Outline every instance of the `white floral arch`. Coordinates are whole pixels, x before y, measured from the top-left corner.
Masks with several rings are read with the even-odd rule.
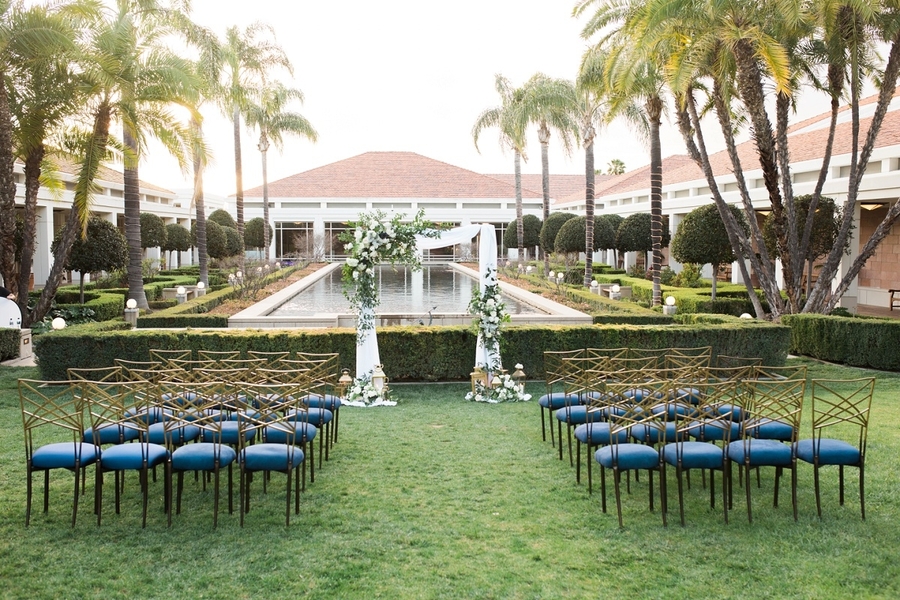
[[[479,251],[479,266],[481,294],[489,287],[497,286],[497,249],[495,227],[490,224],[473,224],[446,230],[425,230],[421,211],[412,224],[401,225],[399,215],[385,224],[384,214],[361,215],[353,240],[346,245],[351,254],[344,267],[344,283],[354,291],[347,293],[357,311],[356,377],[361,378],[371,374],[376,365],[381,364],[374,319],[377,300],[373,292],[374,265],[380,262],[402,262],[415,268],[420,267],[422,252],[468,242],[480,234]],[[480,333],[476,344],[475,365],[487,367],[500,365],[499,341],[494,340],[487,343]],[[409,248],[406,236],[414,232],[415,248]]]

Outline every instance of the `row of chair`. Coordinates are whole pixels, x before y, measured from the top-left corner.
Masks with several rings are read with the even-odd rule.
[[[337,411],[340,401],[331,385],[336,376],[324,376],[319,363],[335,361],[332,357],[311,361],[301,373],[293,373],[290,381],[258,377],[260,364],[244,365],[245,372],[254,376],[199,380],[192,369],[172,362],[185,358],[170,358],[154,361],[151,368],[130,370],[123,365],[102,369],[72,369],[69,381],[55,382],[20,380],[19,391],[26,445],[27,493],[26,526],[30,523],[33,473],[44,471],[44,513],[49,509],[49,472],[61,468],[76,472],[71,524],[76,520],[79,498],[84,491],[87,467],[95,465],[95,510],[99,525],[102,511],[103,473],[115,471],[115,499],[118,514],[125,471],[138,471],[143,499],[142,524],[146,525],[149,474],[161,465],[165,470],[165,508],[172,519],[173,476],[177,476],[176,512],[180,512],[184,471],[207,472],[214,480],[214,527],[218,519],[219,470],[228,467],[229,513],[232,509],[232,464],[240,466],[241,525],[250,506],[250,482],[255,471],[287,473],[286,525],[290,514],[290,487],[294,484],[295,513],[299,511],[299,485],[306,486],[306,465],[309,461],[311,482],[315,476],[315,462],[305,460],[318,431],[317,425],[332,421],[328,403]],[[38,441],[54,437],[45,430],[52,427],[66,431],[68,440],[41,445]],[[320,434],[320,466],[322,458],[322,438]],[[327,444],[336,442],[336,432]]]
[[[606,508],[605,468],[614,470],[620,523],[621,515],[618,473],[642,468],[662,474],[661,487],[664,523],[667,509],[665,497],[665,465],[676,467],[682,525],[684,521],[682,473],[694,469],[715,469],[723,471],[723,498],[728,499],[724,517],[732,504],[730,465],[739,464],[746,491],[748,518],[752,521],[749,478],[751,470],[761,466],[776,466],[774,505],[778,504],[778,484],[785,468],[791,472],[792,505],[797,519],[796,459],[813,464],[817,510],[821,518],[819,466],[838,465],[840,472],[840,502],[844,503],[844,466],[859,468],[861,514],[865,519],[864,474],[867,429],[874,382],[872,378],[843,381],[812,380],[812,438],[798,439],[807,377],[805,367],[764,367],[758,359],[725,358],[728,362],[709,367],[693,360],[706,352],[675,349],[653,365],[627,369],[646,357],[617,355],[616,350],[545,355],[545,364],[558,365],[548,373],[548,393],[540,399],[543,431],[545,408],[556,406],[555,415],[559,427],[566,422],[570,435],[569,455],[572,462],[571,433],[577,439],[576,479],[580,481],[581,445],[599,449],[588,460],[588,485],[591,490],[591,466],[595,460],[601,464],[604,512]],[[559,456],[562,460],[562,434],[559,428]],[[714,489],[711,485],[711,507],[715,504]]]

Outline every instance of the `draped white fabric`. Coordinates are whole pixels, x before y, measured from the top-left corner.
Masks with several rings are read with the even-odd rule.
[[[480,233],[479,260],[480,281],[482,293],[487,285],[496,285],[497,249],[495,227],[490,224],[475,224],[463,226],[440,232],[440,236],[434,238],[417,236],[417,247],[419,252],[446,247],[468,242]],[[376,329],[375,328],[357,336],[356,378],[372,373],[374,366],[380,363]],[[484,344],[480,334],[476,346],[475,364],[487,367],[500,363],[499,344],[495,342],[487,348]],[[365,308],[361,307],[359,311],[368,310],[374,316],[374,307]]]

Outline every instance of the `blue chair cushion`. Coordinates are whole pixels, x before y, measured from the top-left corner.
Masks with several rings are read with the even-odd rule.
[[[290,415],[291,420],[293,420],[310,423],[319,427],[323,426],[331,422],[333,418],[333,413],[329,410],[321,408],[315,408],[311,407],[307,409],[295,411]]]
[[[32,467],[36,469],[47,469],[62,468],[75,469],[76,458],[80,457],[80,465],[84,466],[94,463],[100,455],[99,450],[93,443],[75,442],[61,442],[43,445],[32,453]]]
[[[603,447],[596,451],[595,458],[600,465],[606,468],[616,468],[620,470],[643,469],[650,469],[658,467],[660,463],[660,453],[652,447],[643,444],[629,443],[622,443]]]
[[[636,425],[631,428],[631,436],[636,440],[645,444],[656,444],[664,441],[668,443],[676,441],[677,431],[677,426],[675,422],[660,423],[660,427],[648,425],[649,424]]]
[[[276,471],[285,472],[298,466],[302,463],[305,457],[303,451],[298,447],[284,444],[270,443],[263,443],[250,446],[242,450],[239,459],[245,469],[252,471]]]
[[[299,421],[297,422],[285,422],[267,426],[263,431],[263,440],[268,443],[273,443],[284,444],[288,443],[290,436],[293,435],[293,443],[300,444],[313,440],[316,436],[318,431],[316,427],[308,422]]]
[[[734,441],[728,444],[728,454],[731,460],[743,464],[745,460],[745,456],[749,456],[749,466],[790,466],[792,459],[792,450],[790,446],[777,440],[752,438],[750,439]]]
[[[556,410],[564,407],[582,404],[582,399],[576,394],[567,394],[563,392],[555,392],[551,394],[545,394],[540,397],[538,401],[539,405],[543,408],[547,408],[551,410]]]
[[[342,406],[341,400],[339,397],[329,394],[322,395],[320,394],[311,394],[301,399],[301,402],[308,407],[320,408],[324,408],[333,412]]]
[[[153,467],[165,461],[169,454],[167,449],[162,445],[140,442],[132,443],[113,446],[104,450],[101,456],[101,466],[108,470],[135,470],[141,468],[145,458],[149,467]]]
[[[696,408],[692,405],[677,401],[656,405],[651,408],[651,412],[656,415],[665,415],[666,420],[674,421],[680,418],[695,416],[697,412]]]
[[[203,429],[200,434],[200,440],[203,442],[212,442],[217,441],[224,444],[237,445],[240,439],[240,425],[242,424],[237,421],[221,421],[221,436],[216,432],[207,429]],[[249,442],[254,438],[256,431],[253,427],[243,427],[244,442]]]
[[[815,463],[815,455],[818,451],[818,464],[823,465],[858,465],[861,457],[858,447],[844,441],[835,439],[824,438],[819,440],[809,439],[800,440],[797,444],[797,457],[811,464]]]
[[[197,443],[183,446],[176,449],[172,454],[171,460],[173,469],[181,471],[212,471],[215,467],[215,460],[218,453],[219,467],[230,465],[236,458],[236,451],[228,445],[208,443]]]
[[[722,469],[724,461],[724,448],[705,442],[688,441],[665,445],[662,450],[664,460],[669,464],[677,465],[680,452],[682,468],[687,469]]]
[[[101,426],[98,430],[99,432],[99,445],[118,444],[132,441],[137,439],[140,435],[140,430],[133,426],[113,423]],[[94,443],[94,429],[90,428],[85,431],[83,441],[87,443]]]
[[[723,416],[726,416],[731,413],[733,421],[737,422],[741,421],[745,418],[745,414],[744,410],[741,406],[732,404],[723,404],[717,407],[718,413]]]
[[[612,437],[609,423],[603,422],[594,422],[581,425],[575,428],[574,436],[580,442],[589,446],[606,445],[611,443]],[[619,430],[615,437],[620,444],[628,441],[628,433],[624,430]]]
[[[744,423],[747,428],[747,435],[756,438],[783,441],[791,441],[794,439],[793,434],[793,427],[789,424],[781,421],[773,420],[767,420],[760,422],[761,420],[751,418]]]
[[[727,418],[723,420],[709,419],[701,421],[697,421],[685,427],[689,436],[701,442],[710,441],[726,441],[736,440],[740,437],[741,427],[740,423],[729,422]]]
[[[200,434],[200,430],[197,426],[189,425],[181,426],[170,426],[168,437],[174,445],[182,445],[188,442],[196,440]],[[149,425],[146,435],[142,436],[143,440],[155,444],[165,445],[168,441],[164,427],[165,423],[160,422]]]
[[[558,409],[554,414],[556,419],[564,423],[572,425],[584,424],[589,421],[594,422],[601,421],[605,416],[604,412],[599,409],[594,409],[588,410],[589,407],[585,405],[579,405],[575,406],[569,406]]]
[[[149,407],[137,411],[128,409],[125,413],[126,417],[137,417],[142,421],[148,424],[160,422],[166,418],[171,412],[171,410],[160,407]]]

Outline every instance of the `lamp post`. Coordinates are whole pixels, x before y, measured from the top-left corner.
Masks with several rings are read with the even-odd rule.
[[[176,290],[176,300],[177,304],[181,304],[187,302],[187,289],[183,286],[179,286]]]
[[[551,282],[555,282],[556,276],[556,272],[551,270],[548,275],[548,280]]]
[[[197,294],[198,296],[202,296],[206,294],[206,287],[204,282],[203,281],[199,281],[196,285]]]
[[[676,314],[676,301],[675,297],[670,295],[666,297],[665,301],[665,305],[663,307],[663,314],[668,315],[672,315]]]
[[[621,299],[621,288],[618,284],[614,284],[610,289],[609,295],[610,299],[617,300]]]
[[[596,280],[592,280],[590,285],[590,289],[592,293],[597,294],[599,293],[599,285],[597,281]]]
[[[136,300],[132,298],[127,300],[126,305],[124,312],[124,319],[134,330],[137,326],[137,322],[139,311]]]

